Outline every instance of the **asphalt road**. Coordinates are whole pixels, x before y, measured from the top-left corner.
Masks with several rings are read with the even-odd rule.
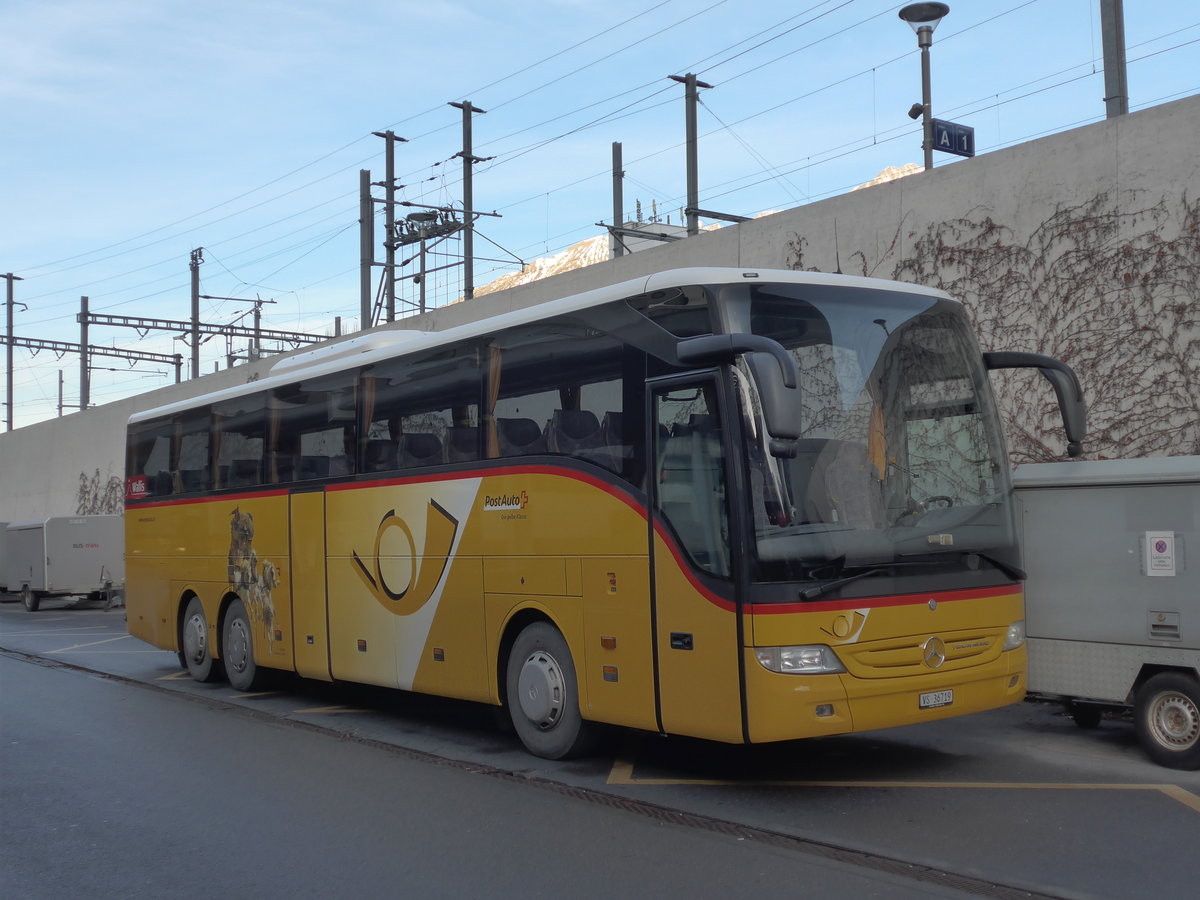
[[[582,761],[554,763],[529,757],[484,707],[396,693],[282,680],[271,691],[251,696],[185,678],[172,655],[124,635],[123,611],[70,608],[51,600],[39,614],[0,603],[0,828],[0,891],[6,896],[131,896],[170,889],[206,892],[241,884],[249,897],[272,889],[307,897],[352,890],[372,896],[402,883],[433,896],[617,896],[652,885],[667,896],[781,890],[792,896],[955,896],[1190,897],[1200,881],[1200,774],[1158,768],[1143,757],[1128,722],[1110,721],[1084,732],[1051,706],[1027,704],[971,717],[850,737],[745,748],[616,731],[602,753]],[[64,859],[88,862],[62,871],[58,888],[39,893]],[[117,893],[97,893],[92,878],[102,872]]]

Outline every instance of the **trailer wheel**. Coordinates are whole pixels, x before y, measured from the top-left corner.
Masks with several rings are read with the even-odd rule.
[[[1138,738],[1147,754],[1158,764],[1175,769],[1200,769],[1200,684],[1194,678],[1178,672],[1164,672],[1152,677],[1138,690],[1135,700],[1135,719]]]
[[[243,602],[239,599],[234,599],[230,605],[226,614],[222,639],[221,652],[226,674],[231,686],[240,691],[249,691],[254,688],[257,678],[257,668],[254,658],[252,632]]]
[[[198,682],[210,682],[219,677],[220,670],[212,656],[208,638],[208,625],[201,602],[197,597],[192,597],[187,605],[182,626],[182,653],[186,667],[194,680]]]
[[[585,754],[592,745],[594,726],[582,720],[575,669],[567,643],[559,631],[548,622],[540,621],[526,626],[517,637],[511,650],[506,673],[506,695],[510,718],[524,746],[534,755],[548,759],[564,759]]]
[[[1094,729],[1100,726],[1103,717],[1103,708],[1095,704],[1077,703],[1068,704],[1068,711],[1075,724],[1082,729]]]
[[[39,610],[41,598],[39,594],[31,589],[27,584],[22,591],[22,601],[25,608],[28,612],[33,612]]]

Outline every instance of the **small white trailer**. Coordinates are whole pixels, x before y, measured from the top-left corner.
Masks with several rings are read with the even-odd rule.
[[[6,585],[10,591],[19,592],[27,610],[36,611],[45,597],[82,596],[111,605],[122,596],[124,585],[124,532],[122,515],[88,515],[69,517],[58,517],[10,523],[6,529]]]
[[[1184,769],[1200,768],[1200,556],[1200,456],[1124,460],[1064,462],[1018,466],[1015,475],[1018,519],[1026,571],[1026,621],[1029,655],[1029,692],[1036,697],[1063,701],[1080,727],[1099,726],[1105,709],[1132,709],[1139,740],[1149,756],[1162,765]]]
[[[0,522],[0,594],[7,593],[7,580],[8,576],[7,569],[7,530],[8,522]]]

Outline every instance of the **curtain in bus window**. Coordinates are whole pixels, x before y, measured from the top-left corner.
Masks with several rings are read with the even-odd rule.
[[[268,425],[267,446],[273,448],[277,446],[281,423],[279,410],[272,405],[268,410]],[[269,459],[269,468],[268,479],[270,483],[275,484],[284,481],[291,480],[291,471],[283,471],[277,454],[271,451],[268,455]],[[282,477],[285,473],[287,477]]]
[[[487,458],[495,458],[500,455],[499,440],[495,418],[495,410],[499,395],[502,351],[498,346],[492,345],[489,350],[488,393],[488,405],[486,417],[487,433]]]

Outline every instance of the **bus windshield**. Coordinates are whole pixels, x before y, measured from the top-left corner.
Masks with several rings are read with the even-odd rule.
[[[766,284],[726,296],[730,329],[768,336],[780,342],[795,358],[800,376],[801,438],[773,452],[748,370],[739,371],[755,529],[755,581],[840,580],[879,566],[959,564],[977,570],[982,559],[1011,578],[1016,560],[1008,486],[1008,469],[993,399],[979,352],[961,307],[952,301],[918,294],[840,286]]]

